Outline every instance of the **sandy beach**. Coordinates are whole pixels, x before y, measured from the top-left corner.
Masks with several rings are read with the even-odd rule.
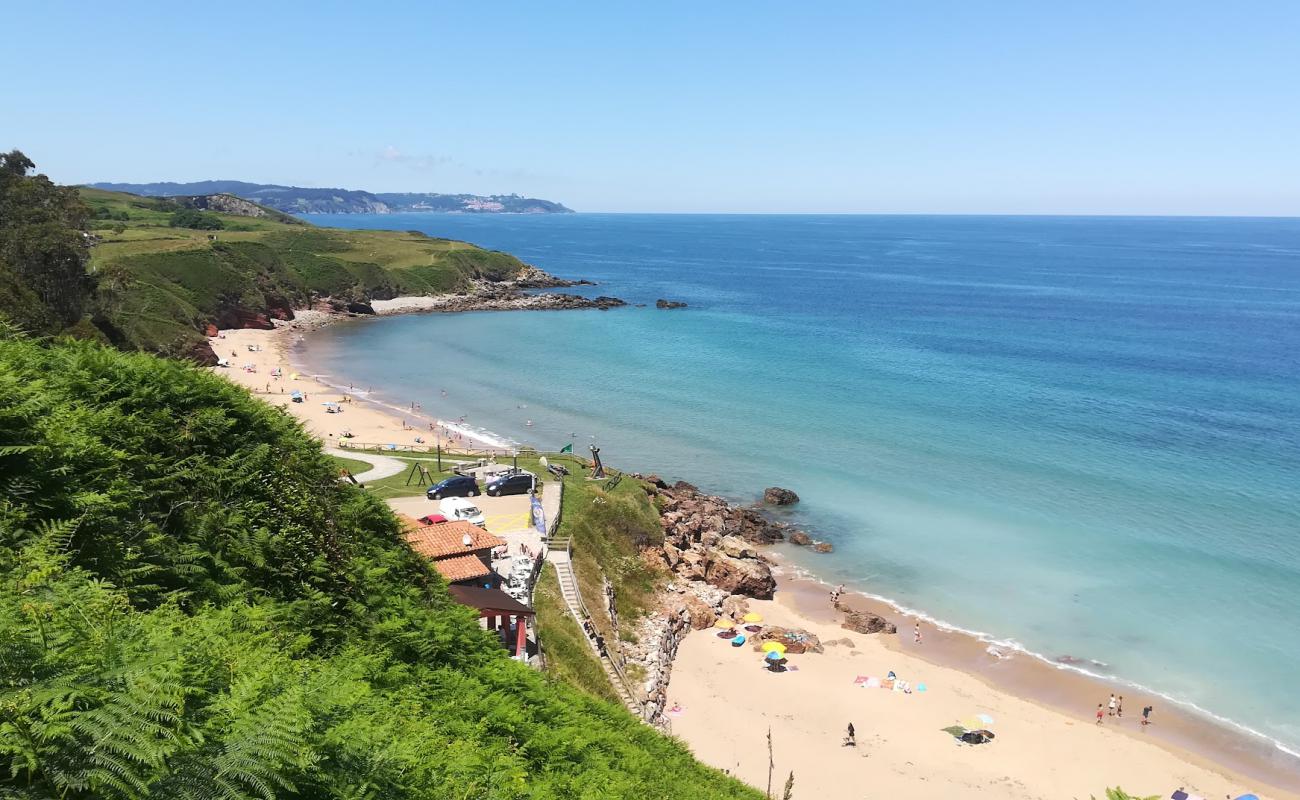
[[[791,769],[795,774],[795,796],[832,798],[907,797],[1088,798],[1118,784],[1134,794],[1167,796],[1179,786],[1210,800],[1254,792],[1265,798],[1300,798],[1300,777],[1239,743],[1241,737],[1218,729],[1197,731],[1197,722],[1158,699],[1150,730],[1138,725],[1145,698],[1127,697],[1122,720],[1108,716],[1096,726],[1094,704],[1107,701],[1106,687],[1080,675],[1065,678],[1048,666],[1026,672],[1030,658],[1001,661],[985,656],[983,642],[926,627],[920,649],[911,644],[911,622],[866,598],[848,597],[854,608],[876,610],[899,624],[899,636],[865,635],[840,629],[822,585],[799,579],[787,568],[775,601],[749,601],[768,623],[808,629],[827,642],[848,638],[853,644],[830,644],[822,654],[791,655],[792,671],[777,675],[762,669],[761,656],[747,647],[733,648],[710,631],[693,632],[682,642],[669,685],[669,705],[680,704],[681,712],[669,714],[673,734],[687,743],[700,759],[764,789],[768,778],[766,736],[771,727],[776,765],[772,779],[777,794]],[[333,447],[349,432],[352,441],[395,446],[441,444],[459,449],[485,445],[470,434],[420,408],[404,412],[371,399],[373,387],[333,387],[297,370],[289,358],[293,342],[322,321],[304,311],[297,321],[273,330],[227,330],[211,340],[215,351],[230,364],[215,371],[295,415],[309,431]],[[991,715],[996,739],[985,746],[960,745],[942,729],[978,714]],[[908,694],[860,687],[855,678],[884,677],[890,671],[927,691]],[[857,747],[841,746],[847,723],[856,725]],[[289,402],[294,389],[307,394],[305,403]],[[325,402],[340,403],[342,413],[328,413]]]
[[[1132,794],[1166,796],[1179,787],[1210,800],[1255,792],[1262,797],[1295,798],[1292,792],[1273,790],[1148,735],[1140,724],[1140,706],[1128,698],[1122,718],[1107,716],[1098,726],[1091,706],[1072,716],[998,689],[974,674],[935,664],[917,655],[935,631],[923,628],[922,646],[911,645],[912,629],[901,625],[898,636],[858,634],[799,610],[816,602],[830,608],[825,592],[799,591],[786,582],[774,601],[750,601],[751,609],[763,615],[765,623],[810,630],[828,644],[823,652],[788,656],[794,671],[777,674],[764,669],[761,655],[747,646],[735,648],[709,630],[692,632],[681,645],[669,689],[669,706],[680,704],[680,713],[670,713],[673,734],[687,742],[701,759],[764,789],[768,776],[767,731],[771,728],[775,765],[773,781],[778,791],[791,770],[795,773],[796,796],[834,798],[916,797],[1081,798],[1101,795],[1106,787],[1121,786]],[[962,745],[943,729],[979,714],[991,716],[995,741],[982,745]],[[911,694],[858,685],[858,678],[885,678],[891,670],[914,687]],[[856,747],[843,746],[847,724],[856,726]],[[1157,713],[1152,729],[1162,724]]]
[[[405,412],[382,404],[371,397],[373,387],[331,385],[298,369],[290,360],[290,347],[306,332],[329,321],[329,315],[313,311],[299,311],[297,321],[271,330],[249,329],[225,330],[209,340],[218,356],[228,361],[230,366],[214,368],[216,372],[271,403],[288,411],[301,421],[307,430],[330,446],[347,446],[353,444],[408,446],[440,445],[454,450],[485,449],[498,444],[489,439],[477,438],[473,432],[451,421],[440,420],[420,408],[413,408]],[[292,402],[291,395],[296,390],[306,395],[302,403]],[[331,413],[326,403],[336,404],[337,413]]]

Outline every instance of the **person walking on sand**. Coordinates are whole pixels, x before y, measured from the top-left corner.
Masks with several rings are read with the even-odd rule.
[[[1111,694],[1108,704],[1108,716],[1115,716],[1117,706],[1117,702],[1115,694]]]
[[[1123,696],[1119,696],[1117,699],[1116,708],[1116,717],[1122,717]]]
[[[919,621],[914,624],[914,644],[918,645],[922,643],[922,635],[919,623]]]
[[[1103,705],[1099,703],[1096,710],[1096,724],[1100,726],[1103,722],[1104,712]]]
[[[845,746],[856,746],[854,725],[850,722],[847,727],[847,737],[845,742]]]
[[[1148,705],[1142,709],[1142,718],[1141,725],[1146,726],[1150,724],[1150,715],[1154,706]]]

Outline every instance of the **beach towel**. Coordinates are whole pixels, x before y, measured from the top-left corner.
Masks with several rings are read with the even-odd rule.
[[[881,688],[881,682],[879,678],[872,677],[867,679],[866,688]]]
[[[892,689],[895,683],[894,679],[888,678],[880,682],[880,687],[886,689]]]
[[[861,686],[867,683],[872,679],[867,676],[863,676],[859,675],[854,680],[854,684]]]

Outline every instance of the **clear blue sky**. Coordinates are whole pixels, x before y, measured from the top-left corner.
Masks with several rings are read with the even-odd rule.
[[[0,148],[22,148],[52,177],[62,182],[231,179],[387,191],[514,192],[554,199],[586,211],[892,212],[1221,214],[1300,215],[1300,2],[975,2],[971,0],[681,3],[455,2],[62,3],[45,0],[8,7],[0,56]]]

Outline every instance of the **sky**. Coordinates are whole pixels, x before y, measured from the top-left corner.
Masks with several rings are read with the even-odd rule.
[[[1125,1],[1081,3],[909,0],[804,3],[718,0],[709,3],[443,2],[73,3],[45,0],[8,6],[0,55],[0,149],[20,148],[58,182],[230,179],[376,191],[516,193],[560,201],[579,211],[1300,215],[1300,2]]]

